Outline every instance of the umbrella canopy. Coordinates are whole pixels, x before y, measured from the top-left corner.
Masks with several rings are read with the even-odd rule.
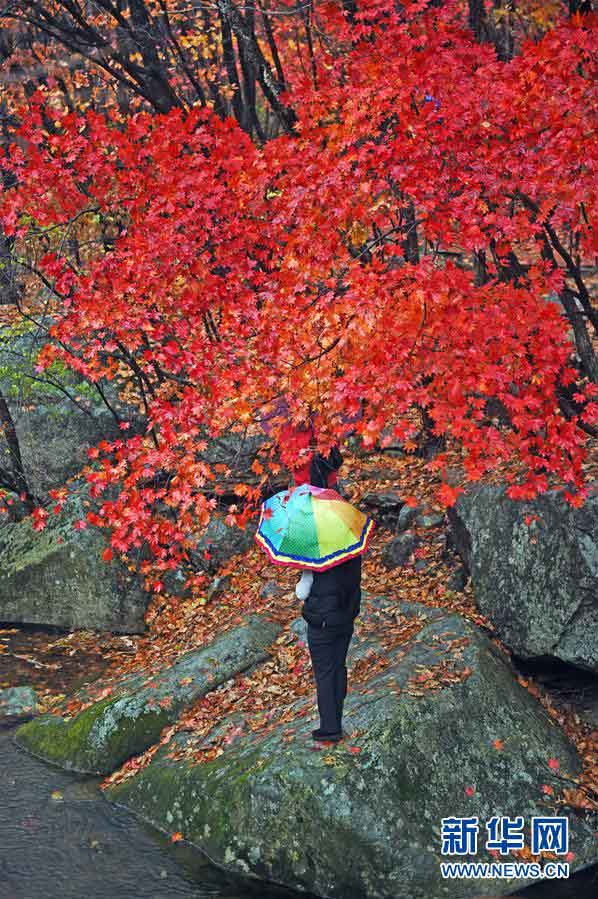
[[[334,490],[315,487],[309,484],[303,484],[293,489],[281,491],[262,504],[260,520],[255,539],[275,564],[321,571],[339,564],[365,551],[367,543],[374,526],[373,521],[345,500]]]

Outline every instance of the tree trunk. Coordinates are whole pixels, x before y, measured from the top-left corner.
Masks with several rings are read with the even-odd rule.
[[[416,217],[413,203],[411,203],[403,209],[404,223],[403,229],[405,236],[402,243],[405,260],[410,263],[418,264],[420,260]]]
[[[499,59],[506,62],[513,57],[514,49],[514,39],[512,25],[508,13],[509,7],[506,0],[494,0],[494,9],[502,14],[498,22],[493,15],[486,12],[484,0],[469,0],[469,24],[478,42],[483,43],[491,43],[495,46]]]
[[[7,489],[19,495],[27,512],[31,513],[35,505],[35,499],[30,490],[23,466],[18,437],[12,416],[4,395],[0,389],[0,429],[6,441],[10,466],[9,470],[0,466],[0,485]]]
[[[592,12],[593,5],[592,0],[569,0],[569,12],[571,16],[578,13],[582,15],[587,14]]]

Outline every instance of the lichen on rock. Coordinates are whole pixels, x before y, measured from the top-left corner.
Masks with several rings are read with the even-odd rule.
[[[509,500],[505,488],[485,484],[473,488],[460,497],[449,513],[454,540],[470,571],[476,600],[481,611],[492,621],[498,635],[513,652],[525,659],[555,658],[586,670],[598,671],[598,493],[595,489],[581,508],[572,508],[556,491],[550,491],[529,502]]]

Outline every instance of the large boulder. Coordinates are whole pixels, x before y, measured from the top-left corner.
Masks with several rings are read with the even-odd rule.
[[[203,568],[214,574],[220,566],[235,555],[246,552],[253,544],[254,536],[257,529],[256,521],[249,522],[244,530],[234,525],[228,525],[220,515],[213,515],[210,520],[206,529],[197,542],[190,555],[197,567]]]
[[[4,523],[0,530],[0,620],[7,622],[52,625],[70,629],[86,628],[138,634],[145,629],[144,616],[149,596],[141,587],[136,577],[117,561],[106,562],[100,557],[106,543],[103,533],[91,526],[78,530],[73,525],[86,516],[85,497],[83,493],[71,493],[61,512],[50,516],[44,529],[36,532],[30,517],[18,523]]]
[[[480,609],[492,622],[499,636],[513,652],[525,659],[552,657],[585,669],[598,671],[598,492],[596,488],[582,507],[573,509],[555,490],[528,502],[511,501],[506,494],[506,489],[492,485],[482,485],[460,496],[449,517],[454,541],[471,574],[476,600]]]
[[[223,683],[237,673],[268,658],[267,646],[280,634],[280,626],[256,614],[243,624],[224,633],[204,647],[184,654],[154,674],[128,676],[115,684],[105,698],[88,704],[80,713],[68,718],[53,714],[43,716],[21,727],[16,734],[17,743],[39,757],[68,769],[89,773],[110,773],[130,757],[140,753],[158,741],[162,729],[176,720],[182,711],[208,692]]]
[[[531,816],[552,814],[545,792],[561,793],[563,779],[578,774],[581,764],[573,747],[536,700],[517,682],[507,661],[481,631],[457,616],[423,606],[377,605],[377,629],[370,659],[363,638],[353,672],[357,678],[346,700],[344,729],[351,737],[336,746],[315,746],[309,735],[317,719],[312,698],[301,698],[256,732],[236,720],[214,725],[215,739],[230,725],[220,753],[203,760],[192,757],[206,741],[182,730],[156,752],[147,766],[108,788],[107,796],[168,832],[178,831],[227,869],[326,897],[361,899],[391,899],[408,894],[412,899],[441,899],[506,894],[523,884],[516,880],[442,880],[440,830],[442,817],[477,815],[482,823],[495,815],[524,816],[529,827]],[[570,844],[575,868],[596,859],[597,852],[590,828],[570,813]],[[475,857],[475,861],[495,861],[484,847]],[[386,665],[380,664],[380,642],[386,643]],[[552,771],[557,758],[559,775]]]
[[[167,591],[175,595],[187,597],[191,594],[189,587],[185,586],[190,569],[203,572],[211,576],[215,575],[223,564],[234,556],[245,552],[252,547],[257,527],[257,521],[251,521],[242,529],[234,525],[228,525],[221,512],[213,513],[205,530],[195,541],[189,552],[189,563],[185,566],[181,566],[165,573],[163,578]],[[226,581],[222,578],[215,578],[208,590],[208,597],[215,595],[212,588],[216,580],[221,593],[226,587]]]
[[[38,398],[34,403],[19,401],[12,404],[12,411],[27,480],[31,490],[37,496],[45,496],[50,489],[62,486],[66,480],[81,470],[89,461],[87,455],[87,449],[103,440],[122,439],[123,435],[113,417],[106,408],[84,399],[75,404],[62,394],[57,393],[45,397],[43,401]]]

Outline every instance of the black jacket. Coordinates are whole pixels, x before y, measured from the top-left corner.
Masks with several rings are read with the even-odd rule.
[[[310,484],[317,487],[324,488],[328,487],[328,477],[331,472],[336,471],[340,468],[343,462],[343,458],[337,446],[334,445],[327,458],[318,453],[313,454],[310,466]]]
[[[339,626],[350,627],[360,611],[361,595],[361,555],[323,572],[314,572],[314,578],[309,597],[303,604],[302,615],[308,623],[316,627],[327,626],[325,627]]]

